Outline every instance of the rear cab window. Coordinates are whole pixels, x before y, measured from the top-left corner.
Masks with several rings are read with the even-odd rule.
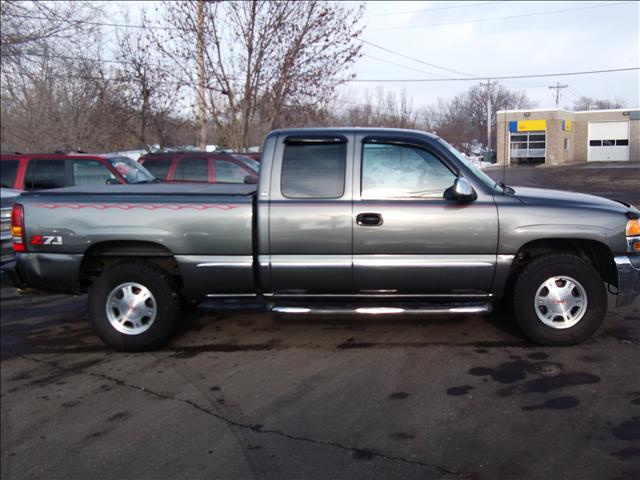
[[[284,197],[294,199],[334,199],[341,198],[345,191],[345,176],[347,148],[346,139],[338,138],[290,138],[285,141],[281,172],[281,192]]]
[[[15,183],[19,166],[19,159],[8,159],[0,161],[0,186],[7,188],[14,188]]]

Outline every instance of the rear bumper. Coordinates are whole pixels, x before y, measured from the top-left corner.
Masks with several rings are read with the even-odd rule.
[[[26,285],[19,275],[16,268],[16,264],[15,259],[7,262],[3,262],[1,269],[2,269],[3,283],[6,281],[8,284],[19,289],[23,289],[26,288]]]
[[[616,302],[616,307],[621,307],[631,304],[640,293],[640,255],[620,256],[614,258],[618,274],[618,290]]]
[[[9,282],[17,288],[59,293],[80,293],[80,269],[83,255],[65,254],[23,253],[18,253],[15,260],[2,265],[2,272],[8,276]]]
[[[12,238],[10,234],[0,233],[0,263],[3,265],[8,262],[13,261],[15,257],[12,245]]]

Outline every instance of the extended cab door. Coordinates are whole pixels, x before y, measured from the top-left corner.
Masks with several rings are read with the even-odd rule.
[[[289,295],[350,294],[352,290],[352,206],[351,201],[352,171],[353,135],[308,134],[298,135],[279,134],[277,139],[271,167],[270,196],[268,207],[269,255],[261,255],[259,260],[262,269],[268,263],[271,274],[270,290],[274,295]]]
[[[383,135],[374,136],[358,135],[356,139],[354,178],[353,245],[354,281],[355,293],[363,295],[470,296],[485,296],[490,292],[495,268],[498,233],[497,211],[492,194],[477,188],[478,198],[473,201],[464,202],[442,198],[445,190],[453,184],[458,172],[446,149],[427,137],[422,142]]]

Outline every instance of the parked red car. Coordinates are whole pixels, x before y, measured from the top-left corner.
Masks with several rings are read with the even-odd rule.
[[[148,183],[156,180],[143,166],[128,157],[78,153],[68,154],[61,153],[53,154],[26,154],[18,153],[8,154],[2,153],[0,157],[0,183],[2,187],[20,190],[33,190],[88,185],[107,184]]]
[[[173,182],[235,183],[245,183],[247,177],[257,180],[259,168],[258,162],[244,155],[210,152],[163,152],[148,154],[140,157],[138,161],[158,179]]]
[[[248,153],[242,153],[238,155],[243,155],[252,159],[258,162],[260,162],[262,152],[250,152]]]

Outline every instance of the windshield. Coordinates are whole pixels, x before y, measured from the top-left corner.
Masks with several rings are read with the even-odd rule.
[[[445,141],[439,137],[438,141],[443,145],[453,154],[469,169],[473,172],[475,176],[487,186],[493,190],[499,193],[505,192],[501,186],[485,173],[476,165],[472,162],[456,149]]]
[[[155,181],[155,177],[139,163],[128,157],[110,157],[108,160],[112,167],[123,176],[127,183],[131,184],[148,183]]]
[[[241,155],[232,155],[234,158],[240,161],[246,166],[256,173],[258,173],[260,168],[260,163],[257,161],[249,157]]]

